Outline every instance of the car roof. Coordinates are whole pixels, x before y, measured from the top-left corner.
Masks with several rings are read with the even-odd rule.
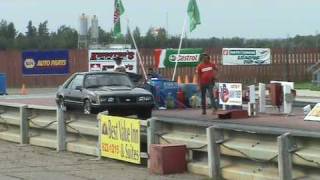
[[[102,71],[100,72],[78,72],[74,74],[77,74],[88,75],[103,74],[121,74],[126,75],[126,73],[118,72],[112,72]]]

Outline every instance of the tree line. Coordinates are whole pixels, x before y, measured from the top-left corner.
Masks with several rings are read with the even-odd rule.
[[[0,50],[15,49],[21,50],[32,49],[38,49],[42,50],[51,49],[73,49],[77,48],[78,42],[78,34],[77,30],[65,25],[60,26],[56,31],[49,32],[48,25],[48,21],[45,21],[35,26],[32,21],[29,21],[26,27],[26,32],[18,32],[15,27],[14,23],[1,20],[0,23]],[[187,48],[203,48],[242,47],[280,48],[318,48],[320,44],[320,35],[315,35],[302,36],[296,35],[295,37],[279,39],[249,39],[237,37],[229,38],[218,38],[214,37],[197,39],[185,37],[182,47]],[[139,48],[177,48],[179,45],[180,37],[169,35],[164,28],[150,28],[145,35],[141,34],[140,29],[137,27],[131,31]],[[112,30],[106,32],[103,28],[99,27],[99,36],[98,43],[104,45],[115,43],[133,44],[129,29],[124,34],[123,36],[114,38]]]

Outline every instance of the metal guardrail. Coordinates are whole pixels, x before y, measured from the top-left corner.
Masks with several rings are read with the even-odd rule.
[[[67,151],[86,154],[88,155],[99,156],[98,138],[99,134],[99,122],[97,119],[97,115],[84,115],[78,112],[65,112],[56,107],[44,106],[28,105],[12,103],[0,103],[0,139],[22,144],[28,144],[56,149],[58,151]],[[141,121],[141,126],[142,142],[146,142],[146,122]]]
[[[320,148],[320,133],[314,132],[306,132],[291,130],[280,128],[255,127],[251,126],[227,124],[214,122],[203,122],[201,121],[189,123],[175,119],[156,119],[149,119],[148,136],[148,145],[157,143],[166,144],[171,143],[186,144],[189,151],[188,156],[189,161],[188,166],[188,170],[194,173],[199,174],[206,175],[215,179],[282,179],[284,180],[302,178],[313,179],[320,179],[320,154],[318,151]]]
[[[320,133],[285,129],[281,128],[256,127],[252,126],[229,124],[206,121],[190,121],[175,119],[160,119],[154,118],[147,121],[141,121],[143,138],[147,137],[148,145],[156,143],[173,143],[186,144],[188,148],[188,168],[190,172],[206,175],[218,179],[237,179],[241,178],[246,179],[290,179],[299,178],[320,179],[320,155],[319,151],[320,147]],[[4,103],[0,103],[0,139],[2,139],[22,144],[29,144],[53,148],[59,151],[68,151],[87,154],[95,156],[99,156],[98,148],[98,130],[99,130],[97,117],[93,115],[87,116],[78,113],[68,112],[66,113],[54,107],[38,106],[31,106],[20,104]]]

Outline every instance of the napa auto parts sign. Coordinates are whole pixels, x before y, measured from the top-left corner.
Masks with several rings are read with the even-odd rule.
[[[22,52],[22,69],[23,75],[29,76],[30,75],[61,75],[68,74],[69,72],[69,52],[66,50],[61,50],[57,51],[26,51]]]
[[[242,105],[242,84],[240,83],[219,83],[219,103],[222,105]]]
[[[223,48],[222,53],[222,57],[223,65],[258,65],[271,64],[271,50],[268,48]]]
[[[114,59],[121,58],[122,60],[122,64],[126,67],[126,71],[128,72],[137,73],[137,51],[134,49],[107,49],[105,50],[89,50],[89,71],[113,71],[116,64]]]
[[[162,68],[171,67],[171,68],[175,67],[176,60],[178,62],[177,66],[180,67],[194,67],[198,65],[200,60],[200,56],[203,52],[203,49],[181,49],[179,55],[177,49],[155,49],[154,54],[156,67],[158,68]]]

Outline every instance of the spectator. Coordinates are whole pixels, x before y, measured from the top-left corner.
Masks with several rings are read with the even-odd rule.
[[[215,84],[217,67],[215,64],[210,61],[210,57],[209,55],[204,53],[204,54],[201,55],[201,62],[197,67],[198,80],[198,84],[201,91],[201,98],[202,114],[206,114],[206,95],[207,91],[208,91],[211,103],[211,105],[213,108],[213,112],[214,114],[217,109],[217,106],[214,99],[213,94],[213,88]]]
[[[114,57],[115,64],[116,62],[114,69],[114,71],[119,72],[126,72],[126,68],[124,64],[122,62],[122,58],[120,57],[116,57],[115,59]]]

